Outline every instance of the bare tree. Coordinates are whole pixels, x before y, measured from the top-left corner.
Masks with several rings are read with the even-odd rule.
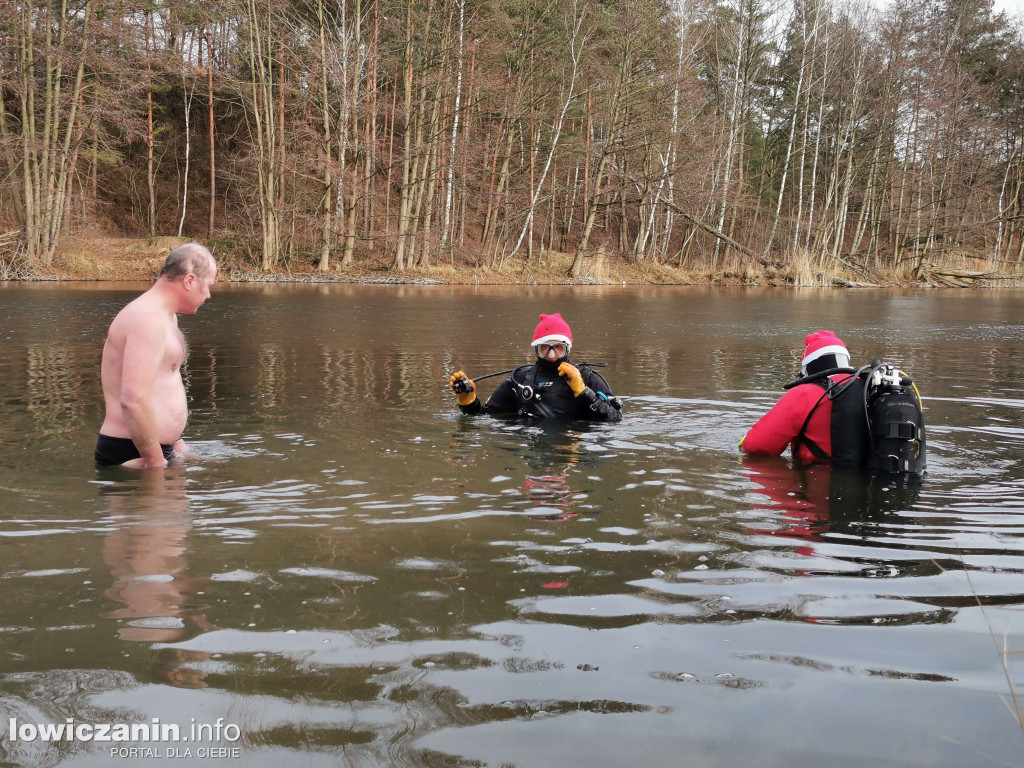
[[[532,224],[538,200],[555,156],[561,136],[566,116],[571,104],[578,95],[576,91],[576,83],[581,60],[588,35],[583,26],[586,10],[575,0],[571,7],[572,14],[566,18],[566,29],[569,46],[569,61],[567,65],[568,73],[562,77],[568,80],[563,91],[562,107],[558,115],[557,122],[553,127],[549,149],[540,178],[535,183],[519,237],[508,258],[514,257],[519,250]],[[499,263],[499,268],[504,261],[504,256]]]
[[[282,239],[279,213],[281,172],[280,144],[283,140],[278,129],[281,117],[277,113],[279,102],[275,88],[275,78],[279,64],[274,55],[275,43],[280,40],[282,21],[273,5],[265,6],[253,0],[245,0],[244,30],[249,78],[247,98],[244,102],[250,139],[254,150],[257,181],[256,193],[261,231],[260,268],[269,271],[276,263],[281,253]]]

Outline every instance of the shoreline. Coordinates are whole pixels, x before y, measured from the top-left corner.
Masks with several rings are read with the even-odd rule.
[[[965,257],[956,262],[926,264],[922,274],[901,274],[869,269],[840,258],[819,269],[815,265],[729,262],[715,272],[659,262],[635,263],[600,249],[586,259],[586,273],[580,277],[567,276],[574,254],[547,251],[533,259],[510,261],[499,269],[467,263],[433,263],[392,273],[390,261],[384,254],[370,255],[349,266],[334,265],[324,274],[311,263],[284,263],[265,273],[232,253],[214,252],[220,266],[219,283],[498,286],[622,286],[653,287],[657,286],[815,288],[847,289],[868,288],[1024,288],[1024,272],[997,273],[983,270],[976,260]],[[2,282],[148,282],[154,280],[170,250],[189,239],[176,237],[130,238],[91,234],[73,239],[55,256],[53,264],[0,274]]]
[[[226,268],[216,281],[220,284],[341,285],[385,285],[495,287],[664,287],[830,289],[843,290],[895,288],[939,289],[946,288],[991,290],[1024,288],[1024,276],[955,275],[945,279],[919,280],[903,279],[881,274],[877,280],[851,279],[835,275],[821,276],[819,280],[803,282],[778,277],[742,279],[732,275],[703,276],[697,279],[689,275],[675,279],[637,277],[632,275],[619,279],[572,278],[547,275],[522,279],[489,270],[468,268],[471,275],[448,276],[444,279],[431,275],[430,270],[410,270],[403,274],[371,273],[240,272]],[[62,273],[53,273],[0,279],[0,283],[145,283],[155,280],[158,270],[144,271],[118,270],[116,274],[96,276]]]
[[[874,283],[853,281],[833,276],[826,282],[799,284],[785,280],[737,280],[726,277],[697,280],[689,279],[669,280],[631,279],[599,281],[591,278],[547,277],[542,279],[516,280],[503,275],[444,280],[421,274],[360,275],[344,274],[293,274],[272,272],[244,274],[226,273],[218,276],[217,284],[232,284],[387,285],[457,286],[496,287],[531,287],[536,286],[565,287],[633,287],[782,288],[828,288],[843,289],[866,288],[924,288],[947,287],[936,283],[890,280]],[[153,282],[156,272],[149,274],[126,274],[113,277],[92,277],[62,274],[0,279],[0,283],[90,283]],[[982,286],[956,286],[961,287],[986,287]]]

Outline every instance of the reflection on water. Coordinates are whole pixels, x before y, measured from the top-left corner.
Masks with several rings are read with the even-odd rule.
[[[103,333],[128,291],[17,286],[0,289],[0,501],[0,578],[0,722],[137,721],[238,723],[243,756],[225,765],[673,765],[791,764],[945,766],[1019,764],[1021,733],[1001,700],[1024,682],[1021,654],[1001,656],[993,635],[1008,648],[1024,649],[1023,454],[1024,297],[1018,294],[742,292],[672,289],[521,290],[335,286],[223,288],[196,317],[181,318],[192,347],[187,369],[193,454],[162,473],[96,472],[90,455],[102,408],[97,372]],[[929,475],[918,486],[886,483],[818,466],[740,456],[735,444],[791,377],[800,340],[825,317],[861,360],[881,355],[913,373],[923,392],[929,429]],[[580,331],[582,357],[606,362],[627,416],[621,424],[545,425],[459,415],[445,383],[452,369],[488,372],[525,362],[521,345],[540,312],[561,311]],[[111,757],[97,744],[2,742],[0,761],[21,765],[109,765]]]
[[[196,606],[196,598],[204,594],[205,580],[189,575],[186,561],[187,541],[192,525],[184,469],[180,461],[164,472],[134,472],[116,468],[100,470],[102,475],[112,478],[110,484],[100,486],[100,495],[107,503],[108,521],[113,528],[104,540],[102,556],[113,577],[113,584],[102,593],[119,607],[101,614],[103,618],[120,620],[116,636],[124,642],[167,643],[186,638],[188,622],[198,631],[215,630]],[[209,655],[164,648],[157,656],[153,674],[160,680],[174,686],[205,687],[205,673],[193,663],[209,659]]]
[[[101,487],[101,495],[107,501],[109,518],[115,529],[104,539],[103,560],[111,569],[115,582],[103,594],[122,606],[103,615],[109,618],[129,620],[117,631],[121,640],[154,642],[180,639],[184,625],[182,618],[187,593],[196,591],[185,573],[186,539],[191,528],[188,499],[185,490],[185,479],[180,467],[174,467],[167,473],[132,473],[131,481]]]
[[[866,476],[860,473],[828,465],[796,466],[781,457],[759,457],[744,455],[742,461],[751,481],[759,487],[757,492],[765,501],[752,504],[752,508],[778,514],[780,527],[766,530],[766,534],[785,536],[810,542],[821,541],[830,534],[841,535],[869,543],[882,527],[894,524],[893,516],[910,511],[920,495],[922,478],[902,479]]]

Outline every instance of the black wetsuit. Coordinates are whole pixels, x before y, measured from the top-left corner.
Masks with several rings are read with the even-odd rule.
[[[101,466],[118,466],[130,460],[142,457],[132,439],[113,437],[99,434],[96,445],[94,455],[95,463]],[[169,462],[174,456],[173,445],[161,444],[161,448],[164,458]]]
[[[467,406],[459,406],[464,414],[514,414],[542,418],[560,418],[617,421],[622,418],[621,408],[610,387],[601,375],[584,364],[579,369],[586,388],[577,398],[564,377],[559,375],[558,367],[561,362],[572,362],[568,357],[553,363],[544,359],[516,369],[491,395],[484,404],[478,398]]]

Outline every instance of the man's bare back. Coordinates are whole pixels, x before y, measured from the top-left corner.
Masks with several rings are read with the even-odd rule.
[[[102,356],[101,375],[106,411],[96,451],[96,462],[107,465],[118,464],[128,467],[153,468],[165,466],[169,457],[186,449],[181,437],[188,418],[187,398],[180,369],[186,358],[187,348],[177,322],[177,313],[194,313],[207,298],[216,276],[216,267],[208,251],[201,246],[190,244],[173,250],[156,285],[121,309],[109,328]]]

